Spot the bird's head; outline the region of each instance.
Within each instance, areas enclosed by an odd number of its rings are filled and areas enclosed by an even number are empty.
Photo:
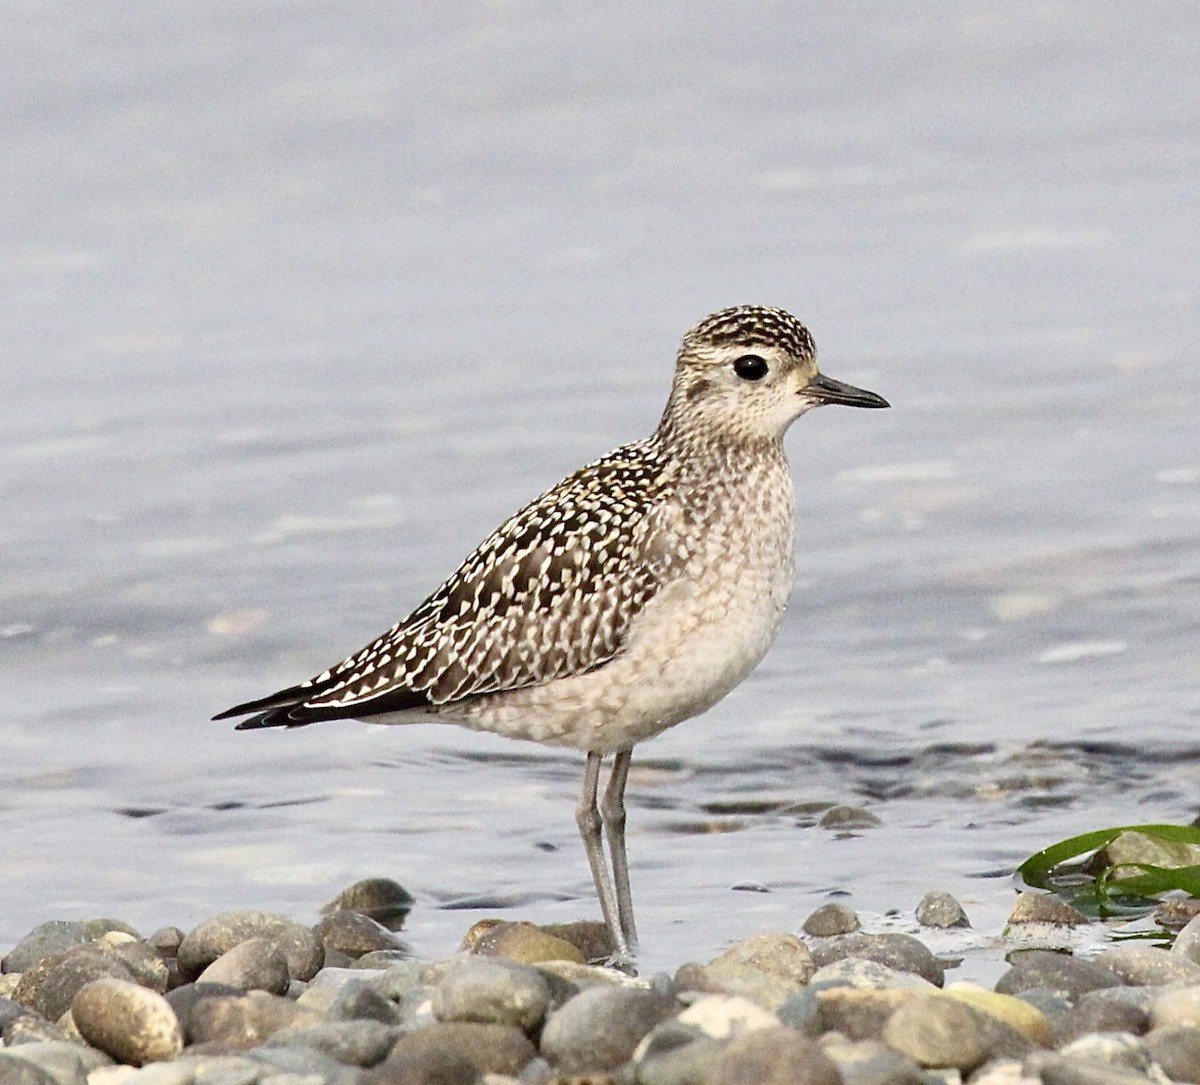
[[[753,439],[778,439],[796,418],[814,407],[830,404],[875,408],[889,407],[887,401],[875,394],[824,376],[817,370],[815,345],[810,334],[801,322],[784,310],[754,306],[737,306],[710,315],[685,334],[677,360],[674,386],[667,415],[677,425],[699,424]]]

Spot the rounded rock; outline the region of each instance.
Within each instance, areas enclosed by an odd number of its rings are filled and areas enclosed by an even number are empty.
[[[60,1085],[59,1081],[45,1070],[32,1063],[18,1053],[10,1050],[0,1050],[0,1080],[6,1085]]]
[[[1019,893],[1006,923],[1013,925],[1040,923],[1061,926],[1072,926],[1089,924],[1090,920],[1083,912],[1049,894],[1026,892]]]
[[[361,1085],[478,1085],[484,1080],[474,1062],[464,1054],[441,1047],[426,1050],[396,1054],[364,1074]]]
[[[356,913],[375,920],[390,929],[397,929],[414,903],[414,897],[393,879],[379,877],[360,880],[345,888],[319,910],[321,915],[330,915],[340,911]]]
[[[822,966],[814,974],[808,986],[816,989],[847,986],[863,989],[912,989],[928,991],[936,987],[926,979],[914,973],[898,971],[883,964],[855,957],[847,957]]]
[[[95,939],[86,924],[77,921],[51,920],[38,925],[26,934],[0,961],[0,973],[23,973],[33,968],[43,959],[90,943]]]
[[[472,1061],[481,1073],[515,1076],[538,1054],[534,1045],[522,1030],[509,1025],[456,1021],[452,1022],[438,1022],[424,1026],[406,1034],[396,1041],[388,1058],[398,1058],[438,1049],[450,1050],[464,1055]]]
[[[126,980],[106,978],[89,983],[80,989],[72,1001],[71,1014],[77,1029],[88,1042],[119,1061],[137,1066],[176,1058],[183,1051],[183,1033],[176,1015],[163,996]]]
[[[725,1040],[743,1033],[781,1027],[781,1022],[779,1018],[754,1002],[742,997],[725,995],[710,995],[698,1000],[677,1016],[674,1023],[691,1028],[712,1039]]]
[[[818,967],[846,958],[860,958],[881,964],[898,971],[916,974],[938,987],[944,983],[944,969],[928,948],[914,937],[896,933],[874,934],[855,933],[820,941],[812,948],[813,957]]]
[[[813,1042],[788,1029],[778,1028],[771,1030],[744,1035],[731,1040],[722,1051],[706,1081],[706,1085],[841,1085],[842,1078],[832,1060]]]
[[[323,963],[323,948],[320,941],[309,928],[285,917],[255,910],[235,910],[217,914],[203,921],[185,936],[179,947],[178,956],[180,970],[188,977],[196,976],[214,961],[235,946],[252,938],[264,938],[273,943],[282,951],[287,959],[291,978],[306,981],[314,976]]]
[[[531,1031],[540,1026],[551,1005],[551,991],[547,979],[534,968],[499,959],[467,958],[446,972],[435,985],[432,1002],[433,1015],[439,1020],[504,1024]]]
[[[313,933],[323,945],[327,956],[333,949],[354,961],[368,953],[383,951],[395,951],[407,954],[410,950],[406,943],[381,923],[361,913],[350,911],[338,911],[330,914],[313,928]]]
[[[659,1022],[671,1014],[677,1008],[674,999],[645,989],[622,987],[595,987],[581,992],[549,1016],[541,1034],[541,1054],[564,1074],[610,1071],[629,1061],[640,1040]]]
[[[287,993],[290,981],[289,963],[282,950],[272,941],[262,938],[251,938],[232,947],[205,968],[195,982],[202,984],[219,984],[242,991],[259,990],[280,995]]]
[[[883,1042],[927,1068],[951,1068],[966,1072],[981,1064],[987,1055],[986,1044],[975,1018],[966,1006],[945,996],[915,997],[899,1007],[886,1022],[882,1034]]]
[[[843,903],[831,902],[819,907],[808,916],[802,926],[803,931],[813,937],[830,937],[854,932],[860,929],[860,922],[855,911]]]
[[[880,1037],[888,1021],[898,1009],[913,999],[921,997],[921,993],[906,989],[880,989],[837,987],[819,991],[819,1019],[822,1032],[838,1032],[854,1041],[876,1039]]]
[[[835,1065],[846,1085],[922,1085],[924,1078],[922,1069],[915,1061],[880,1042],[871,1040],[849,1041],[843,1038],[840,1042],[831,1039],[820,1046]]]
[[[1184,956],[1146,945],[1120,944],[1107,950],[1097,958],[1097,962],[1112,971],[1126,983],[1132,986],[1149,986],[1174,984],[1184,986],[1200,986],[1200,965]]]
[[[197,998],[186,1012],[185,1029],[190,1044],[211,1043],[225,1049],[236,1050],[247,1048],[286,1027],[320,1023],[320,1016],[283,997],[262,992],[252,992],[245,995],[229,995]]]
[[[93,945],[88,945],[43,958],[35,967],[24,973],[13,994],[13,1000],[37,1012],[49,1021],[57,1021],[69,1008],[76,993],[87,983],[106,977],[132,981],[135,977],[124,960]]]
[[[586,963],[583,953],[576,946],[529,923],[523,922],[503,922],[494,925],[481,933],[470,948],[471,954],[504,958],[517,963],[534,964],[554,960],[565,960],[580,964]]]
[[[396,1039],[398,1030],[376,1021],[361,1020],[357,1021],[324,1022],[298,1027],[292,1026],[276,1031],[270,1038],[271,1045],[308,1048],[318,1051],[342,1064],[366,1068],[378,1064],[389,1054]]]
[[[877,827],[884,824],[879,817],[865,808],[846,805],[833,806],[823,814],[819,822],[820,827],[840,832],[852,832]]]
[[[1146,1050],[1151,1058],[1172,1081],[1200,1085],[1200,1029],[1192,1028],[1155,1029],[1145,1039]]]
[[[709,965],[718,965],[723,963],[744,965],[770,976],[775,976],[799,988],[808,983],[816,968],[812,954],[807,945],[796,936],[788,933],[762,933],[737,942],[715,958]]]
[[[1189,960],[1200,965],[1200,915],[1196,915],[1183,926],[1176,936],[1171,948],[1171,953]]]
[[[921,926],[939,929],[946,929],[960,927],[971,927],[968,918],[960,903],[950,893],[939,891],[927,892],[917,906],[915,916]]]
[[[1149,1016],[1154,1028],[1200,1028],[1200,987],[1191,987],[1165,992],[1153,1001],[1149,1009]]]
[[[1016,995],[1029,988],[1042,988],[1060,994],[1072,1002],[1088,991],[1122,985],[1122,980],[1111,970],[1096,962],[1044,950],[1023,951],[1014,958],[1012,967],[995,983],[994,988],[998,993]]]

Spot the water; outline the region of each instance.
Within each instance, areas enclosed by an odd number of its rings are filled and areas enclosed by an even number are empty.
[[[826,372],[884,393],[891,412],[822,411],[800,420],[788,440],[801,495],[797,590],[780,640],[755,675],[718,708],[640,748],[630,792],[634,889],[650,968],[703,958],[755,929],[791,928],[832,895],[872,914],[911,907],[934,886],[961,896],[985,945],[1008,913],[1014,865],[1045,843],[1097,826],[1195,817],[1200,699],[1199,333],[1200,13],[1168,2],[1137,22],[1120,3],[743,4],[711,6],[443,4],[436,15],[388,5],[26,3],[8,10],[2,88],[4,426],[0,430],[0,647],[6,710],[0,718],[0,947],[45,918],[114,913],[147,929],[245,905],[305,916],[355,877],[393,875],[418,896],[407,935],[422,954],[444,954],[482,914],[555,921],[596,914],[572,818],[579,758],[442,727],[387,729],[344,722],[283,734],[235,734],[211,713],[319,671],[403,615],[499,520],[581,462],[651,430],[662,404],[678,335],[708,311],[745,300],[788,307],[812,327]],[[842,838],[814,824],[828,803],[867,804],[883,826]]]

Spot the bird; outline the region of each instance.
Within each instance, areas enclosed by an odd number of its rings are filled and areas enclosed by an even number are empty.
[[[741,682],[765,655],[780,627],[794,578],[795,491],[782,439],[793,420],[819,405],[888,408],[883,397],[820,373],[813,338],[801,321],[782,309],[744,304],[712,313],[682,338],[665,409],[651,436],[622,446],[571,474],[499,525],[417,609],[358,651],[309,680],[219,713],[214,720],[246,716],[235,729],[292,728],[343,717],[384,724],[438,721],[579,751],[586,757],[575,815],[616,966],[632,966],[639,951],[626,847],[625,792],[635,745],[712,707]],[[602,768],[609,757],[612,763],[601,794]]]

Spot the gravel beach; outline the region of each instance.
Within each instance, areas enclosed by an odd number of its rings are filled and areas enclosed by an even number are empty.
[[[930,937],[863,932],[853,911],[834,902],[807,918],[801,933],[765,932],[741,941],[708,962],[681,962],[674,975],[631,976],[590,962],[605,955],[607,932],[594,921],[552,926],[484,920],[465,933],[463,952],[448,960],[417,960],[395,931],[413,901],[396,882],[375,878],[350,886],[324,908],[316,926],[266,912],[243,910],[212,915],[187,932],[168,926],[144,936],[116,919],[47,920],[6,951],[0,977],[0,1085],[450,1085],[485,1082],[670,1085],[987,1083],[1044,1082],[1050,1085],[1200,1082],[1200,916],[1187,922],[1169,950],[1138,941],[1108,944],[1086,957],[1044,948],[1089,921],[1051,897],[1020,894],[997,950],[1009,965],[991,989],[947,978],[953,966],[925,944],[970,924],[958,902],[944,893],[929,893],[915,915]]]

